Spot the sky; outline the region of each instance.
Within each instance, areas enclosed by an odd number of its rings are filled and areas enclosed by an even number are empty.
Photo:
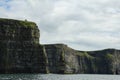
[[[50,44],[61,43],[65,44],[74,49],[81,50],[96,50],[108,48],[113,48],[120,49],[120,0],[0,0],[0,18],[7,18],[23,20],[28,19],[26,20],[36,22],[40,30],[40,43],[43,44]]]

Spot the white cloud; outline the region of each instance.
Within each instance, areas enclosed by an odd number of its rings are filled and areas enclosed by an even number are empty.
[[[107,48],[116,48],[120,49],[120,31],[119,33],[120,27],[119,28],[120,22],[119,23],[120,18],[120,1],[118,0],[86,0],[88,1],[84,0],[9,0],[5,1],[1,0],[2,1],[0,5],[0,17],[10,18],[19,19],[23,19],[21,20],[27,19],[31,21],[33,21],[37,23],[41,31],[41,35],[40,42],[43,43],[65,43],[72,47],[73,48],[83,50],[91,50]]]

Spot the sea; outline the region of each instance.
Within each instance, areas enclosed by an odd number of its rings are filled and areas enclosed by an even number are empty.
[[[90,74],[73,74],[69,75],[55,74],[0,74],[0,80],[120,80],[120,75],[104,75]]]

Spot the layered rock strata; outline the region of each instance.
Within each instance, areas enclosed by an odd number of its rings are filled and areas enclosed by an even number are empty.
[[[71,48],[66,45],[62,44],[54,44],[40,45],[39,42],[39,36],[40,38],[38,26],[33,22],[16,20],[10,19],[0,19],[0,73],[50,73],[71,74],[96,74],[120,74],[120,50],[112,49],[107,49],[96,51],[81,51],[75,50]]]
[[[47,70],[46,64],[47,66],[47,61],[46,54],[44,50],[44,47],[39,44],[39,30],[36,24],[32,22],[24,21],[15,20],[9,19],[0,19],[0,73],[46,73],[46,68]]]
[[[74,50],[66,45],[62,44],[51,44],[53,45],[49,44],[51,45],[45,45],[46,52],[48,57],[48,67],[51,73],[69,74],[75,74],[73,73],[80,74],[120,74],[120,50],[110,49],[101,50],[97,51],[80,51]]]

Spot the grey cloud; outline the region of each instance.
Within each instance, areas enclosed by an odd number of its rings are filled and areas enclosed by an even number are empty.
[[[10,9],[8,10],[7,11],[5,7],[0,7],[0,17],[12,18],[19,19],[24,20],[22,19],[27,19],[31,21],[35,21],[38,25],[41,31],[41,39],[40,37],[41,43],[65,43],[72,47],[72,48],[85,50],[89,50],[100,49],[110,47],[119,48],[120,46],[120,31],[119,33],[120,26],[119,28],[120,22],[119,24],[120,16],[120,1],[118,0],[86,0],[88,1],[84,0],[12,0],[4,6],[10,5]]]

